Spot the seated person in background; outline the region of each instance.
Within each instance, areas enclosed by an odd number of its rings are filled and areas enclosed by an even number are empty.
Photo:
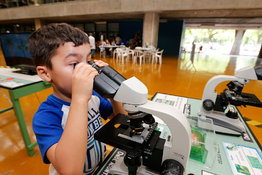
[[[49,175],[68,174],[92,174],[100,162],[102,162],[106,155],[106,145],[98,141],[94,140],[94,133],[103,126],[101,116],[105,119],[110,118],[119,113],[126,113],[122,107],[121,103],[103,98],[93,90],[93,83],[94,79],[98,74],[97,70],[87,63],[90,59],[90,53],[91,51],[88,36],[81,30],[64,23],[52,24],[43,26],[29,36],[29,50],[35,63],[37,72],[40,78],[50,83],[53,88],[53,94],[49,96],[46,101],[41,104],[33,119],[33,128],[42,156],[44,164],[51,164],[49,170]],[[95,64],[100,67],[108,65],[101,61],[95,61]]]
[[[132,49],[136,49],[134,48],[138,46],[138,36],[137,33],[132,41],[132,43],[130,47]]]
[[[111,44],[111,45],[115,45],[115,37],[114,36],[110,36],[108,39]]]
[[[120,36],[119,33],[115,39],[116,46],[117,45],[121,45],[121,41],[122,41]]]
[[[110,51],[113,49],[108,47],[106,48],[105,49],[107,57],[110,57],[111,55]],[[111,46],[111,45],[108,39],[107,38],[103,44],[103,46]]]
[[[108,39],[106,39],[105,42],[105,46],[111,46],[111,45]]]
[[[116,46],[115,40],[112,40],[111,44],[112,46]]]

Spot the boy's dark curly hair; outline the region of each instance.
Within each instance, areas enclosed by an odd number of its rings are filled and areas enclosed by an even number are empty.
[[[36,66],[43,65],[47,66],[48,68],[52,69],[51,57],[55,54],[56,51],[59,46],[64,44],[67,42],[72,42],[77,46],[81,45],[85,43],[89,43],[88,35],[84,32],[77,28],[65,23],[53,23],[41,27],[30,35],[28,40],[29,42],[29,51],[33,59],[34,63]]]

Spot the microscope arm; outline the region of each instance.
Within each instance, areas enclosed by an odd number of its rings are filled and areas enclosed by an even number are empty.
[[[166,141],[162,160],[170,159],[174,159],[182,164],[185,169],[186,165],[189,155],[191,146],[191,129],[186,117],[183,113],[168,105],[158,103],[147,100],[147,89],[144,84],[134,77],[123,81],[120,87],[114,97],[114,100],[118,101],[123,103],[126,110],[130,112],[141,112],[149,114],[158,117],[166,123],[172,135],[170,139]]]
[[[204,89],[203,95],[202,98],[202,103],[204,106],[204,108],[206,104],[207,106],[211,105],[208,103],[212,103],[215,104],[216,100],[218,95],[215,89],[217,85],[225,81],[236,81],[242,84],[243,86],[249,82],[249,80],[260,80],[262,77],[262,66],[254,67],[256,68],[252,67],[248,66],[250,67],[245,67],[236,71],[234,76],[222,75],[218,75],[211,78],[207,83]],[[203,112],[203,107],[201,107],[201,112]]]
[[[215,89],[217,85],[225,81],[237,81],[243,84],[245,83],[245,80],[234,76],[221,75],[217,75],[217,76],[212,77],[207,83],[204,89],[203,95],[202,98],[202,103],[206,100],[208,99],[215,103],[217,97],[217,93]]]
[[[168,105],[162,104],[155,102],[151,101],[147,101],[145,104],[138,106],[139,111],[151,114],[159,118],[164,121],[167,125],[169,129],[172,134],[171,138],[166,140],[165,147],[163,155],[163,161],[167,159],[174,159],[182,164],[185,170],[187,163],[191,147],[191,131],[190,126],[185,115],[183,113],[176,109]]]

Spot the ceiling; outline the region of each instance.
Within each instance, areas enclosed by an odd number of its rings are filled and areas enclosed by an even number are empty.
[[[176,10],[154,11],[154,12],[158,13],[160,18],[160,22],[165,22],[169,20],[185,20],[186,27],[195,28],[205,28],[244,29],[261,29],[262,25],[262,9],[219,9],[217,10]],[[133,20],[143,20],[144,14],[147,12],[143,11],[138,11],[132,12],[109,12],[101,14],[84,14],[78,15],[77,13],[66,16],[58,16],[59,13],[55,15],[47,17],[39,17],[42,21],[47,23],[54,22],[84,23],[91,22],[104,21],[115,22]],[[34,18],[27,17],[27,18],[20,19],[18,14],[18,18],[8,19],[3,18],[0,20],[0,24],[34,24]],[[22,9],[21,7],[17,9]]]

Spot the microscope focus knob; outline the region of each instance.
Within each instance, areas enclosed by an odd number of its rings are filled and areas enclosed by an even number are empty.
[[[230,106],[228,106],[228,109],[230,110],[227,111],[226,116],[233,119],[237,119],[238,117],[238,115],[237,111],[234,107]]]
[[[147,114],[147,115],[143,117],[143,121],[147,124],[151,124],[155,123],[155,119],[154,118],[151,114]]]
[[[128,168],[128,174],[131,175],[136,175],[137,170],[138,168],[141,164],[141,157],[140,153],[133,151],[129,152],[128,151],[124,158],[124,162],[125,164]]]
[[[214,102],[212,100],[208,99],[207,99],[203,101],[203,108],[207,111],[211,111],[214,107]]]
[[[161,175],[183,175],[184,169],[182,165],[177,161],[173,159],[166,159],[162,164],[162,170]]]

